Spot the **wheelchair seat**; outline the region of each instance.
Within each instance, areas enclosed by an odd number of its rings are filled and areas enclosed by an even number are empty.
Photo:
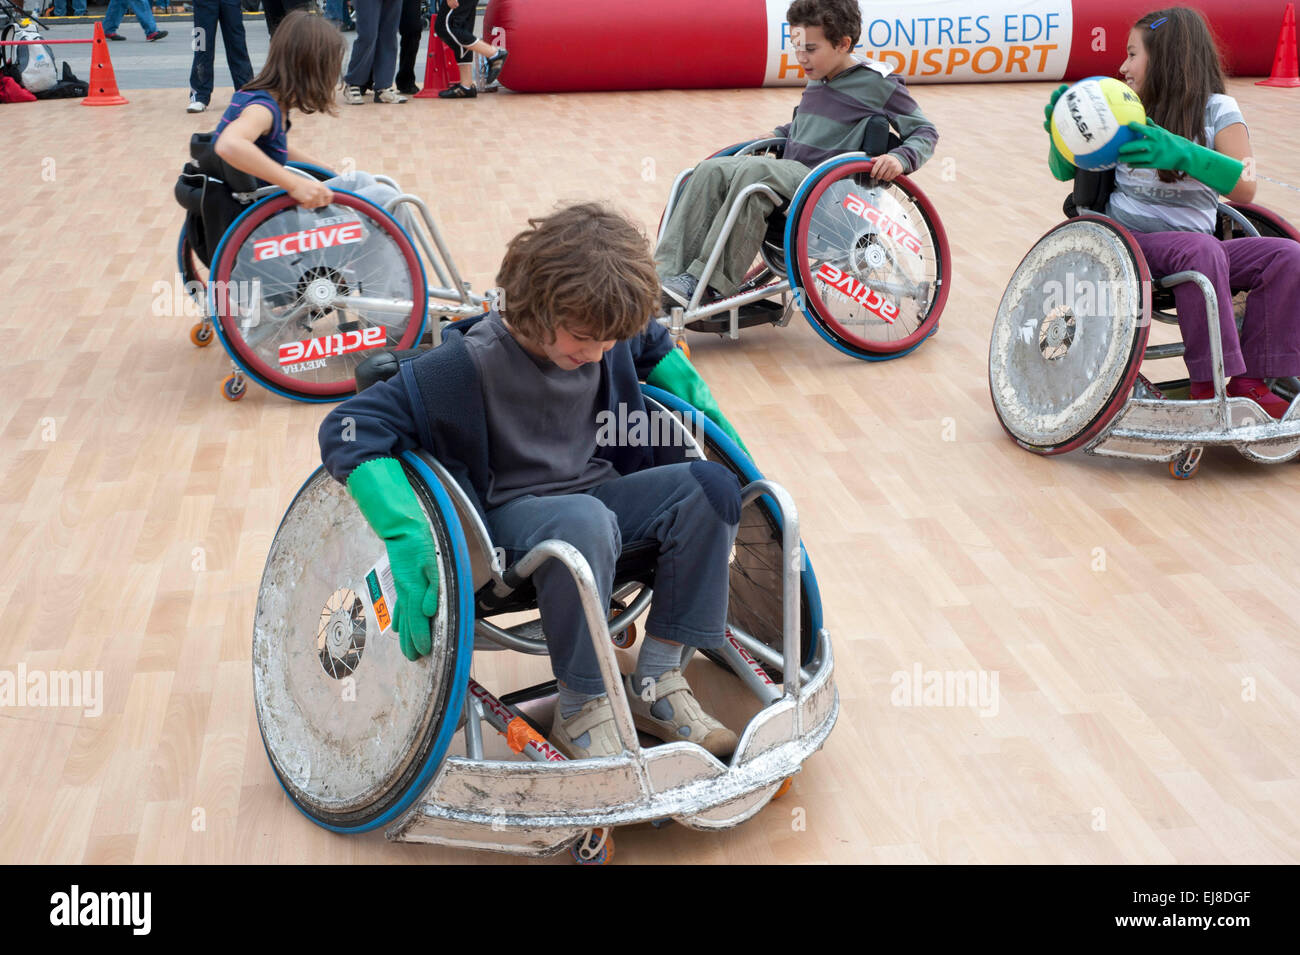
[[[252,193],[264,184],[252,176],[226,163],[215,151],[216,133],[193,133],[190,144],[191,159],[185,165],[174,187],[174,198],[187,213],[186,230],[190,245],[205,267],[210,267],[212,255],[225,232],[248,204],[236,198],[236,194]]]

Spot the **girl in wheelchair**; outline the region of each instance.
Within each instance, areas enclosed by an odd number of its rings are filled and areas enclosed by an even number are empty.
[[[1129,124],[1142,137],[1122,146],[1113,188],[1104,212],[1132,232],[1155,277],[1191,269],[1207,276],[1217,291],[1225,375],[1232,375],[1227,395],[1250,397],[1274,418],[1282,418],[1290,404],[1270,391],[1264,379],[1300,375],[1300,243],[1284,238],[1252,237],[1221,241],[1214,235],[1218,197],[1250,203],[1256,190],[1249,134],[1236,100],[1227,94],[1218,50],[1200,13],[1183,7],[1151,12],[1137,21],[1128,38],[1127,57],[1119,68],[1124,80],[1137,92],[1146,110],[1148,124]],[[1174,287],[1178,321],[1183,336],[1192,399],[1214,398],[1213,369],[1204,297],[1195,284],[1188,282]],[[1239,338],[1233,308],[1233,290],[1249,289],[1243,328]],[[1075,169],[1052,147],[1049,164],[1056,179],[1071,179]],[[1049,120],[1057,98],[1068,87],[1060,86],[1046,108]]]
[[[700,378],[660,324],[648,320],[658,297],[658,281],[645,237],[627,219],[588,203],[538,219],[511,241],[497,277],[506,308],[447,327],[442,345],[402,364],[397,374],[338,406],[320,426],[323,465],[350,493],[387,549],[398,594],[393,619],[404,655],[413,660],[431,651],[430,618],[437,614],[440,593],[434,541],[396,456],[422,446],[449,471],[483,517],[493,540],[512,562],[546,539],[559,538],[575,546],[589,562],[604,607],[610,600],[616,562],[624,549],[641,545],[656,552],[654,602],[636,669],[626,680],[636,726],[665,740],[691,740],[719,757],[735,749],[737,735],[701,709],[682,673],[684,648],[716,649],[723,644],[728,597],[728,564],[741,509],[738,479],[718,463],[699,461],[655,467],[653,450],[629,439],[603,440],[596,424],[602,412],[646,414],[637,381],[644,380],[687,400],[739,442]],[[567,569],[552,559],[532,574],[558,691],[551,741],[571,758],[617,755],[622,749],[576,587]]]
[[[284,165],[290,161],[323,168],[329,167],[289,145],[290,112],[337,114],[335,95],[345,50],[342,34],[324,17],[302,10],[294,10],[280,23],[271,40],[266,63],[254,79],[234,94],[216,129],[215,153],[230,165],[264,182],[284,188],[295,201],[308,208],[320,208],[332,202],[331,186],[348,189],[381,206],[398,194],[395,190],[363,172],[352,172],[321,182],[295,173]],[[400,222],[405,216],[404,209],[398,216]]]

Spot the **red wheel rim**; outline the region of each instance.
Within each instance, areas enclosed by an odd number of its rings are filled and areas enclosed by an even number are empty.
[[[414,248],[394,220],[386,214],[375,214],[376,207],[365,200],[347,193],[336,192],[331,206],[313,211],[327,222],[338,217],[325,215],[328,210],[343,206],[360,218],[365,225],[391,239],[399,261],[409,279],[412,306],[409,313],[391,315],[382,344],[376,347],[363,340],[362,347],[346,353],[351,369],[375,347],[406,349],[414,347],[427,306],[427,291],[422,268]],[[272,387],[309,397],[334,397],[355,392],[355,374],[328,380],[306,380],[283,371],[248,343],[237,318],[230,314],[228,294],[225,301],[218,299],[214,320],[220,324],[224,341],[248,372]],[[238,282],[231,282],[235,267],[247,268],[249,251],[248,238],[259,228],[287,209],[298,206],[288,194],[271,198],[245,215],[225,237],[217,264],[212,273],[227,289],[240,287]],[[267,341],[278,345],[287,334],[288,343],[339,337],[340,333],[322,336],[292,327],[286,322],[280,333]],[[282,255],[290,270],[297,268],[305,273],[326,268],[342,271],[329,265],[299,263],[316,262],[315,251],[298,256]],[[352,344],[352,339],[345,339],[342,348]],[[395,337],[392,332],[399,327],[402,333]],[[369,332],[376,322],[363,331]],[[298,364],[311,364],[306,359]]]
[[[900,339],[886,340],[866,338],[840,322],[817,286],[827,278],[815,275],[809,268],[809,241],[811,218],[818,213],[819,201],[833,184],[842,183],[849,178],[868,174],[873,164],[871,160],[862,160],[835,167],[815,184],[800,204],[794,239],[794,260],[797,282],[806,297],[806,307],[824,329],[848,348],[871,354],[891,354],[911,349],[931,333],[938,321],[949,292],[948,262],[950,258],[946,234],[930,201],[906,176],[900,176],[885,187],[894,187],[908,199],[912,208],[921,214],[927,235],[921,235],[919,229],[912,233],[923,254],[929,248],[933,258],[933,279],[936,289],[925,313],[913,331]],[[888,313],[887,305],[878,311]]]

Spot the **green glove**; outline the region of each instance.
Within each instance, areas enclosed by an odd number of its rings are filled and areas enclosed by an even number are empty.
[[[347,487],[371,527],[385,543],[397,592],[396,605],[392,610],[394,627],[398,633],[400,649],[408,659],[414,660],[431,652],[431,618],[438,612],[439,578],[435,546],[427,520],[396,458],[382,457],[364,463],[353,470],[347,482]]]
[[[1054,177],[1059,181],[1067,181],[1073,179],[1076,170],[1073,164],[1060,153],[1051,137],[1051,120],[1056,102],[1063,93],[1069,88],[1067,84],[1061,84],[1052,94],[1044,110],[1045,115],[1044,128],[1049,133],[1049,169]]]
[[[660,388],[690,403],[718,426],[725,433],[752,459],[752,456],[735,430],[722,414],[707,384],[679,348],[674,347],[654,368],[646,378],[648,384]]]
[[[1141,138],[1125,144],[1118,151],[1120,160],[1135,168],[1150,168],[1185,172],[1193,178],[1211,187],[1221,194],[1229,194],[1236,185],[1244,169],[1244,164],[1239,160],[1209,148],[1198,145],[1183,137],[1168,131],[1148,120],[1146,125],[1133,121],[1127,125],[1133,131],[1141,134]]]

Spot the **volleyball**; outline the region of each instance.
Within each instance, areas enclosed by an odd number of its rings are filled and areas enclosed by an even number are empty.
[[[1146,113],[1136,93],[1122,81],[1109,77],[1094,76],[1077,82],[1059,97],[1054,108],[1051,123],[1051,133],[1054,144],[1065,159],[1082,169],[1095,171],[1113,168],[1118,162],[1118,151],[1122,145],[1138,137],[1126,124],[1133,122],[1146,123]]]

